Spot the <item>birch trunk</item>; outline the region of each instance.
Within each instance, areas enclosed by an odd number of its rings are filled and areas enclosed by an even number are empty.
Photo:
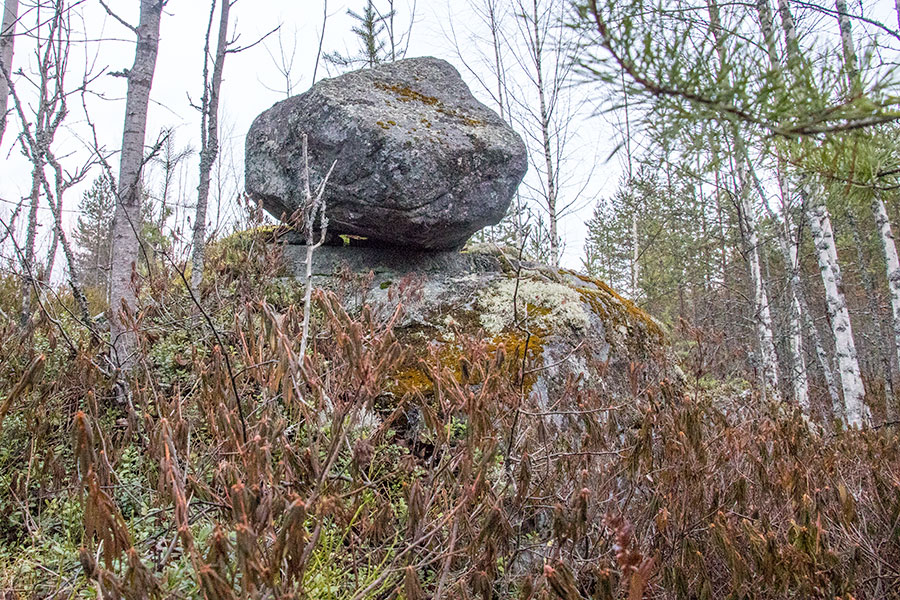
[[[781,21],[782,28],[785,35],[785,46],[787,57],[788,69],[795,74],[800,65],[800,51],[795,22],[790,9],[789,0],[778,0],[778,10]]]
[[[9,80],[11,76],[16,24],[18,17],[18,0],[5,0],[3,18],[0,27],[0,142],[1,144],[5,131],[7,120],[9,93]]]
[[[842,46],[844,65],[848,80],[852,97],[861,92],[861,84],[858,71],[857,60],[852,34],[851,24],[847,7],[845,0],[835,0],[835,7],[839,24]]]
[[[204,91],[201,105],[202,117],[201,130],[200,179],[192,243],[192,263],[191,286],[195,291],[202,280],[205,254],[207,212],[212,168],[219,150],[218,129],[218,112],[221,86],[228,43],[227,37],[228,33],[229,16],[232,0],[222,0],[216,50],[211,81],[208,75],[208,64],[211,28],[216,1],[213,0],[210,16],[210,27],[207,32],[204,54]]]
[[[769,302],[762,273],[759,251],[759,238],[755,212],[750,201],[746,169],[739,165],[739,172],[741,215],[745,232],[751,278],[754,288],[755,321],[765,388],[772,391],[776,398],[780,396],[777,360]]]
[[[789,312],[788,334],[791,357],[791,382],[794,392],[794,399],[804,415],[811,416],[811,407],[809,403],[809,389],[808,372],[804,354],[801,323],[804,315],[805,303],[801,303],[802,292],[799,279],[799,264],[796,246],[792,243],[793,231],[789,212],[783,199],[785,188],[779,171],[778,178],[782,199],[781,229],[777,239],[780,251],[789,275],[788,279],[791,299],[791,308]],[[761,183],[752,168],[750,172],[756,189],[771,218],[777,222],[778,218],[767,202],[765,193]],[[837,393],[835,388],[833,396],[837,399]],[[830,375],[829,368],[826,380]],[[833,388],[833,379],[830,379],[831,384]]]
[[[886,403],[893,397],[894,384],[892,374],[890,339],[885,335],[883,327],[882,311],[878,300],[877,289],[869,269],[869,263],[863,249],[864,245],[858,222],[852,212],[848,209],[846,219],[855,243],[856,248],[858,269],[867,300],[869,313],[872,317],[875,340],[870,342],[864,333],[863,339],[867,346],[871,348],[881,366],[879,378],[885,393]]]
[[[790,285],[792,312],[791,317],[791,346],[797,348],[802,372],[802,378],[798,376],[795,392],[798,402],[807,415],[812,415],[812,408],[809,403],[808,390],[808,373],[803,355],[801,323],[813,345],[829,394],[831,414],[841,416],[843,413],[843,407],[831,364],[817,327],[812,318],[806,299],[803,283],[800,278],[798,249],[799,243],[799,233],[795,239],[790,207],[790,203],[785,200],[787,187],[784,179],[781,161],[777,173],[779,189],[781,193],[782,225],[779,244],[785,263],[790,269]],[[777,218],[771,212],[772,219]]]
[[[835,350],[844,398],[844,417],[847,425],[861,427],[869,422],[869,414],[864,401],[865,391],[860,372],[851,324],[842,287],[842,281],[830,216],[825,206],[817,203],[807,206],[807,216],[815,248],[826,295],[826,303],[835,343]]]
[[[554,136],[551,109],[547,98],[548,92],[553,98],[561,83],[557,78],[553,78],[549,86],[544,77],[544,47],[549,35],[546,24],[541,22],[542,14],[537,0],[528,3],[524,0],[517,0],[516,7],[521,11],[518,16],[524,21],[525,25],[520,32],[527,36],[526,47],[529,60],[534,69],[534,74],[528,74],[537,91],[539,100],[538,113],[535,117],[540,128],[543,159],[546,171],[544,175],[545,195],[544,199],[548,217],[550,256],[549,263],[555,267],[559,265],[558,206],[558,189],[557,180],[558,156],[554,157],[552,140]]]
[[[885,205],[882,199],[877,194],[873,200],[873,211],[875,216],[882,248],[885,260],[892,312],[892,326],[894,337],[895,350],[897,354],[898,364],[900,366],[900,263],[892,230]],[[891,397],[888,401],[889,418],[894,419],[900,417],[900,409],[895,398]]]
[[[759,250],[759,239],[755,211],[749,199],[751,165],[738,127],[732,126],[732,133],[735,150],[735,160],[739,189],[739,196],[742,228],[745,232],[751,278],[754,286],[754,314],[763,378],[763,395],[769,388],[779,399],[778,365],[769,303],[762,274]],[[708,0],[707,4],[710,20],[710,30],[714,38],[721,72],[725,73],[727,69],[727,58],[722,36],[722,24],[717,0]]]
[[[122,142],[116,207],[112,227],[110,287],[110,322],[113,363],[128,369],[136,344],[136,333],[123,318],[123,311],[134,311],[136,302],[136,292],[133,279],[136,275],[140,245],[139,238],[141,223],[141,177],[148,108],[158,49],[160,24],[164,0],[140,0],[140,22],[135,31],[137,37],[134,64],[128,75],[128,84]]]

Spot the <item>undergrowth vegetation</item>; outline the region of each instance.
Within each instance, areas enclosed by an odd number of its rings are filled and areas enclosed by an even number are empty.
[[[0,592],[7,598],[303,598],[326,599],[525,598],[900,598],[900,441],[894,429],[820,432],[787,406],[760,406],[758,400],[706,382],[702,386],[668,379],[666,369],[632,363],[622,389],[600,392],[569,382],[561,396],[539,399],[522,393],[521,377],[535,368],[529,353],[515,357],[518,373],[509,373],[510,353],[522,353],[478,336],[462,337],[459,363],[417,358],[430,385],[398,395],[397,380],[416,353],[398,341],[405,295],[416,293],[414,282],[403,285],[382,305],[359,303],[363,288],[349,276],[338,291],[316,291],[311,351],[301,357],[302,285],[279,279],[278,253],[250,236],[220,244],[210,252],[208,277],[195,304],[173,266],[153,265],[140,292],[138,355],[125,386],[118,386],[102,359],[107,347],[80,326],[66,294],[45,293],[32,324],[24,333],[16,318],[3,317],[0,332]],[[17,315],[16,283],[0,284],[3,315]]]

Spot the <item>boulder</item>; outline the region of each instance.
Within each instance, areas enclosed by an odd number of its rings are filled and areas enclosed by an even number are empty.
[[[528,165],[523,140],[493,111],[476,100],[451,64],[435,58],[413,58],[358,71],[316,83],[308,92],[282,101],[257,117],[246,139],[246,190],[277,218],[291,215],[301,203],[300,177],[302,161],[301,134],[308,134],[312,184],[319,183],[332,164],[336,164],[325,193],[329,233],[362,236],[379,244],[426,249],[458,248],[479,229],[497,223],[503,217]]]

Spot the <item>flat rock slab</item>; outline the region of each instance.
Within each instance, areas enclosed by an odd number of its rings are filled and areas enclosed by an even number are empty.
[[[498,222],[506,214],[509,204],[527,169],[527,152],[523,140],[493,111],[476,100],[451,64],[435,58],[413,58],[361,70],[319,82],[307,92],[278,103],[255,119],[246,138],[246,191],[276,217],[290,216],[301,203],[302,133],[308,134],[311,180],[317,185],[334,162],[336,164],[325,193],[329,233],[359,235],[387,245],[426,249],[460,248],[475,231]]]

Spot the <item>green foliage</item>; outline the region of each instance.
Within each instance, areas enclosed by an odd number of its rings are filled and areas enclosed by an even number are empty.
[[[395,60],[395,51],[392,47],[392,40],[386,36],[393,36],[393,32],[388,25],[396,15],[396,11],[392,7],[387,11],[382,12],[376,6],[373,0],[367,0],[361,14],[348,8],[347,13],[356,23],[351,29],[352,33],[356,36],[360,46],[359,53],[355,56],[343,55],[338,52],[334,52],[324,55],[325,61],[342,68],[351,68],[361,65],[370,68],[378,64]]]
[[[711,22],[709,3],[688,0],[660,3],[637,0],[626,1],[600,0],[575,2],[575,26],[585,33],[586,44],[582,60],[583,74],[621,89],[621,76],[625,74],[629,96],[647,112],[650,121],[674,133],[699,121],[728,122],[750,130],[789,137],[807,136],[844,131],[862,125],[888,122],[899,117],[897,70],[892,63],[880,59],[878,30],[864,42],[860,70],[867,74],[865,88],[856,94],[849,93],[839,49],[840,40],[823,43],[821,33],[799,31],[796,51],[775,39],[771,56],[762,35],[755,5],[722,3],[718,8],[719,26]],[[797,21],[831,15],[815,6],[790,7],[800,11]],[[773,22],[770,26],[780,34],[780,25]]]
[[[85,286],[98,289],[105,298],[107,292],[110,260],[111,230],[115,207],[115,195],[114,184],[105,175],[101,175],[93,181],[91,188],[83,194],[79,207],[79,216],[73,238],[77,245],[76,264],[79,281]]]

